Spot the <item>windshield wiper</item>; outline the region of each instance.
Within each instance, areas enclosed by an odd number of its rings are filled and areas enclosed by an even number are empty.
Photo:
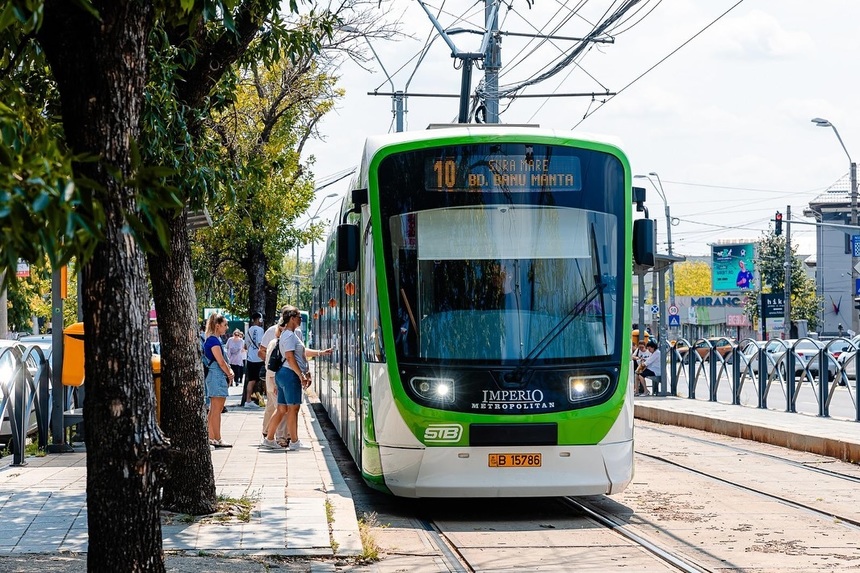
[[[597,247],[596,236],[592,222],[591,229],[591,255],[595,265],[594,285],[574,307],[546,334],[515,369],[503,376],[504,382],[517,384],[523,382],[523,374],[563,331],[578,317],[583,314],[590,304],[599,296],[604,338],[604,346],[608,346],[604,300],[604,290],[607,285],[602,280],[602,275]]]

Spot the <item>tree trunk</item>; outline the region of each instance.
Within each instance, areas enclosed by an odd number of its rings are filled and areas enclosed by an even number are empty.
[[[216,507],[216,493],[213,469],[209,447],[203,393],[203,372],[198,333],[197,305],[191,269],[186,210],[170,221],[170,253],[161,252],[147,255],[157,316],[165,319],[159,321],[159,334],[162,346],[161,427],[171,439],[171,451],[168,460],[169,466],[164,479],[164,506],[172,511],[194,515],[212,513]]]
[[[280,318],[278,314],[278,287],[266,281],[264,289],[265,289],[265,298],[264,323],[266,325],[274,324]]]
[[[249,288],[248,298],[249,302],[249,315],[256,311],[263,313],[266,318],[266,306],[266,270],[268,266],[268,261],[263,251],[263,245],[256,242],[248,242],[246,245],[246,253],[243,262],[243,266],[247,276]]]
[[[154,464],[166,443],[155,421],[155,406],[150,358],[147,306],[148,297],[143,254],[134,239],[127,233],[123,212],[135,210],[134,190],[109,172],[117,168],[125,178],[131,175],[129,144],[137,138],[143,91],[147,72],[146,45],[153,18],[151,3],[126,0],[105,0],[92,2],[100,14],[100,21],[67,0],[52,0],[45,3],[45,22],[38,35],[60,89],[65,137],[73,153],[89,153],[100,157],[96,162],[75,163],[75,176],[89,177],[106,190],[97,193],[106,216],[105,239],[82,270],[86,391],[84,418],[87,429],[88,570],[93,571],[164,571],[159,510],[159,485]]]

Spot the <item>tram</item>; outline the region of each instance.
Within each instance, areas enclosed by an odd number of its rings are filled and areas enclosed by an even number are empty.
[[[622,492],[633,476],[633,386],[630,358],[632,252],[644,260],[653,256],[653,228],[647,218],[633,222],[632,176],[627,158],[617,146],[603,141],[576,139],[571,134],[525,127],[467,126],[370,137],[315,276],[311,322],[318,348],[334,347],[332,356],[315,359],[314,388],[369,486],[401,497],[508,497],[608,494]]]

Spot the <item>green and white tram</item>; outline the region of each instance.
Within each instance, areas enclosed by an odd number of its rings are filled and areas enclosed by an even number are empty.
[[[630,167],[624,154],[613,144],[575,139],[571,133],[500,126],[468,126],[373,137],[366,142],[359,171],[341,208],[341,223],[330,238],[315,279],[312,323],[317,347],[333,346],[337,351],[315,364],[315,389],[366,480],[373,487],[405,497],[473,497],[584,495],[620,492],[633,478],[633,389],[630,358],[632,246],[653,257],[653,227],[637,229],[641,245],[634,239]]]

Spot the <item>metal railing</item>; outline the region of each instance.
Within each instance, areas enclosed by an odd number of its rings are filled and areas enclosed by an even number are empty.
[[[755,407],[768,409],[768,401],[779,391],[787,412],[797,412],[798,397],[805,386],[811,390],[817,404],[817,416],[830,417],[830,408],[840,386],[844,386],[853,406],[853,420],[860,422],[860,363],[857,345],[844,338],[821,341],[805,338],[789,341],[777,339],[761,342],[748,338],[727,346],[715,347],[709,339],[688,340],[679,339],[671,349],[668,367],[671,395],[678,396],[686,389],[686,398],[697,399],[697,392],[707,391],[708,401],[719,402],[720,388],[728,385],[731,405],[741,405],[745,390],[751,388],[755,395]]]
[[[10,430],[13,465],[25,465],[24,461],[26,441],[31,430],[30,419],[35,416],[39,448],[44,449],[47,445],[50,424],[51,392],[51,366],[42,349],[37,345],[27,346],[7,346],[0,351],[0,420],[6,421],[7,416]]]

